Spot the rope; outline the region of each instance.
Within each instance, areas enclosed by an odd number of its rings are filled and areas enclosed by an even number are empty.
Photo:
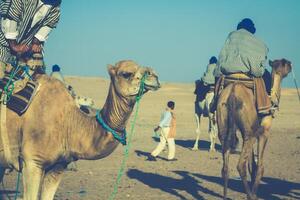
[[[125,129],[123,130],[122,135],[123,136],[119,136],[116,132],[116,131],[111,128],[106,124],[101,116],[101,110],[98,110],[96,116],[97,121],[99,122],[101,126],[109,132],[111,132],[114,138],[120,142],[121,144],[126,145],[126,134],[127,134]]]
[[[128,137],[128,143],[126,147],[125,145],[124,156],[121,165],[121,166],[118,173],[116,182],[114,186],[113,192],[111,194],[109,198],[109,200],[111,200],[115,199],[116,193],[117,195],[119,185],[121,180],[122,175],[123,176],[127,160],[129,156],[129,150],[131,146],[131,142],[134,134],[134,130],[137,117],[139,109],[139,104],[141,97],[142,97],[145,85],[145,80],[148,74],[145,74],[142,79],[141,82],[138,94],[136,98],[136,107],[134,117],[131,123],[131,126],[130,131]]]
[[[17,200],[18,195],[19,191],[20,180],[21,172],[18,172],[17,180],[16,187],[16,193],[14,199],[15,200]]]
[[[7,97],[3,102],[5,104],[9,101],[11,96],[13,92],[15,87],[14,83],[19,80],[18,78],[16,81],[13,81],[13,80],[20,71],[23,70],[25,75],[27,75],[31,81],[32,79],[32,78],[29,72],[30,69],[29,66],[25,65],[25,66],[16,65],[12,65],[14,68],[11,72],[9,76],[9,79],[7,83],[4,87],[4,89],[2,93],[4,93],[8,96]]]
[[[293,69],[292,67],[292,72],[294,83],[297,91],[299,102],[300,100],[300,94],[298,89],[297,80],[295,76],[295,74]]]

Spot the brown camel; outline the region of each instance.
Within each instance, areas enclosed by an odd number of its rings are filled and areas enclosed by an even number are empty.
[[[103,158],[109,155],[115,150],[119,143],[110,132],[106,131],[97,121],[95,115],[88,116],[79,110],[71,96],[61,82],[49,77],[45,75],[42,75],[36,79],[40,84],[40,88],[33,101],[26,113],[20,117],[13,112],[7,110],[7,127],[9,134],[9,139],[12,155],[11,159],[7,160],[3,151],[3,146],[0,146],[0,180],[2,181],[5,168],[13,168],[22,171],[24,191],[23,200],[52,200],[62,178],[64,170],[68,164],[79,159],[88,160],[94,160]],[[152,69],[138,66],[134,61],[120,61],[114,66],[108,66],[108,70],[111,80],[108,96],[100,114],[108,126],[114,130],[121,136],[125,129],[128,120],[133,110],[136,101],[136,97],[139,92],[142,77],[146,75],[144,93],[150,90],[157,90],[160,86],[157,75]]]
[[[219,138],[222,145],[223,163],[222,175],[224,180],[224,199],[226,199],[229,174],[228,173],[229,156],[230,152],[236,145],[236,130],[239,129],[242,135],[243,141],[243,146],[237,168],[241,177],[248,199],[257,199],[256,195],[258,187],[264,171],[263,160],[263,156],[267,141],[270,134],[270,130],[272,121],[272,116],[270,115],[263,117],[257,115],[253,91],[239,82],[229,84],[221,93],[218,101],[217,110],[217,122],[219,133]],[[271,99],[278,105],[280,97],[280,87],[281,81],[291,70],[291,62],[285,59],[270,61],[269,63],[272,68],[272,82]],[[253,158],[253,146],[256,141],[258,141],[257,147],[258,159],[256,164]],[[251,176],[252,188],[248,185],[247,178],[247,163],[252,166],[249,169]]]

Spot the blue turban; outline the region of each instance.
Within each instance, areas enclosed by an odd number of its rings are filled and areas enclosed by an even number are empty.
[[[209,64],[213,64],[217,63],[217,58],[214,56],[212,56],[209,61]]]
[[[256,29],[252,20],[248,18],[243,19],[241,22],[240,21],[237,27],[237,30],[242,29],[244,29],[248,31],[253,34],[256,32]]]
[[[52,71],[55,72],[59,72],[60,71],[60,67],[56,64],[52,66]]]
[[[62,0],[40,0],[45,4],[50,5],[55,7],[60,5]]]

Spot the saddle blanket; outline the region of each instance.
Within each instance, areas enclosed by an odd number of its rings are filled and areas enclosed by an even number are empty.
[[[23,87],[18,90],[14,91],[13,92],[8,98],[6,104],[9,109],[15,112],[20,116],[25,113],[29,106],[36,91],[38,84],[30,80],[26,81],[21,79],[19,80],[11,80],[14,81],[16,85],[20,84],[20,85],[24,84],[26,86],[21,86]],[[9,77],[5,76],[1,81],[0,79],[0,93],[2,96],[5,87],[9,81]]]

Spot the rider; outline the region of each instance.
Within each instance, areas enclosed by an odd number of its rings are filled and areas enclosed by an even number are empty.
[[[207,93],[214,90],[215,79],[214,72],[217,66],[217,58],[214,56],[212,56],[209,61],[209,63],[207,66],[206,71],[201,78],[201,80],[199,80],[195,81],[195,89],[194,94],[196,95],[195,106],[195,113],[198,113],[198,111],[201,112],[197,109],[201,109],[199,107],[199,102],[203,101],[205,98]]]
[[[65,80],[60,68],[59,65],[56,64],[52,66],[52,71],[50,75],[50,76],[60,81],[65,84]]]
[[[219,77],[222,73],[226,77],[230,76],[239,78],[242,77],[247,79],[253,79],[255,86],[258,109],[259,114],[266,114],[270,113],[271,103],[267,93],[265,83],[262,77],[266,70],[265,68],[265,64],[267,57],[268,49],[266,45],[259,39],[255,35],[256,29],[252,20],[248,18],[244,18],[237,26],[237,30],[230,33],[226,40],[224,45],[220,53],[219,57],[218,66],[215,71],[215,76]],[[269,80],[271,76],[265,76]],[[268,80],[269,84],[271,82]]]
[[[216,57],[214,56],[212,56],[209,61],[209,63],[207,67],[206,71],[202,77],[203,78],[201,78],[205,85],[213,86],[215,82],[215,78],[214,73],[215,69],[217,66],[217,61],[218,61]]]
[[[35,65],[42,65],[36,67],[44,68],[43,63],[42,50],[43,52],[43,45],[52,29],[55,28],[59,20],[61,0],[3,0],[0,4],[1,23],[0,32],[0,79],[3,78],[5,69],[8,73],[12,67],[8,64],[17,57],[20,66],[20,63],[29,65],[28,61],[34,59],[38,59],[38,62],[31,62],[32,66],[31,70],[35,71]]]

